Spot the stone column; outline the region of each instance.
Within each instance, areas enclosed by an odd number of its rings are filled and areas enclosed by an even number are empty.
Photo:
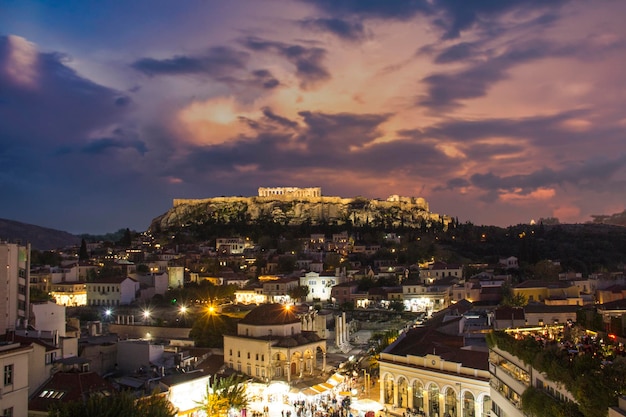
[[[393,385],[393,405],[396,407],[398,407],[399,403],[399,389],[397,381],[394,380]]]
[[[413,409],[414,408],[413,395],[413,389],[412,384],[407,386],[407,406],[409,409]]]
[[[325,372],[326,370],[326,352],[323,352],[323,359],[322,372]]]
[[[302,378],[303,374],[303,359],[301,356],[299,359],[299,377]]]

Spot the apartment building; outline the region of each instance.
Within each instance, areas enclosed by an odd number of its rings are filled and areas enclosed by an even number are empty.
[[[10,341],[5,342],[0,342],[0,370],[4,379],[0,383],[0,412],[2,416],[23,417],[27,417],[29,386],[29,355],[32,351],[33,347],[29,345],[24,345]]]
[[[6,312],[4,317],[0,321],[0,334],[4,334],[9,330],[13,330],[21,328],[25,328],[28,321],[29,309],[30,257],[30,245],[24,246],[12,243],[4,242],[0,242],[0,281],[0,311]]]

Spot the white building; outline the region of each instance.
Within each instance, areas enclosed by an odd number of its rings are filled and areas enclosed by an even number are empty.
[[[38,331],[58,332],[57,333],[59,337],[66,337],[66,307],[49,301],[45,302],[32,303],[30,307],[31,309],[30,325]]]
[[[429,265],[427,269],[420,269],[420,279],[425,283],[430,284],[442,278],[451,277],[459,279],[459,280],[463,278],[463,266],[455,264],[449,264],[441,262],[436,262],[430,265]]]
[[[86,283],[87,289],[87,297],[88,305],[93,306],[109,306],[128,305],[134,301],[139,290],[139,283],[128,277],[114,277]]]
[[[317,272],[308,272],[302,277],[300,277],[300,285],[309,287],[309,293],[306,299],[307,302],[318,301],[331,301],[331,291],[333,286],[345,282],[345,276],[341,275],[337,276],[333,275],[321,275]]]
[[[5,334],[7,330],[12,330],[18,328],[25,328],[28,321],[29,307],[30,257],[30,245],[26,246],[21,246],[16,244],[4,242],[0,242],[0,286],[0,311],[3,312],[3,316],[0,320],[0,334]]]
[[[0,343],[0,369],[3,373],[3,383],[0,389],[0,412],[3,416],[22,417],[27,417],[28,413],[29,377],[29,354],[34,349],[29,345],[21,345],[20,343],[6,342]]]

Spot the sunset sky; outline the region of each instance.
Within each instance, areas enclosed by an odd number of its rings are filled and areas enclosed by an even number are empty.
[[[211,0],[51,1],[1,0],[0,11],[0,217],[76,233],[105,233],[128,227],[140,232],[172,206],[172,199],[256,195],[259,186],[321,187],[325,196],[385,198],[393,194],[426,198],[433,212],[458,217],[460,221],[505,226],[553,216],[565,223],[590,221],[592,214],[613,214],[626,209],[626,1],[464,0]]]

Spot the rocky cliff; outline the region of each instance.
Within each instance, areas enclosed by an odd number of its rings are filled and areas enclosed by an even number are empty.
[[[442,222],[447,225],[451,218],[430,212],[427,202],[422,198],[392,196],[386,200],[372,200],[361,197],[350,198],[332,197],[296,198],[274,196],[276,197],[221,197],[202,199],[175,199],[172,209],[152,221],[150,230],[165,230],[210,222],[228,223],[233,222],[254,222],[260,219],[269,220],[286,225],[299,225],[307,221],[312,225],[324,223],[341,225],[350,222],[356,226],[368,224],[388,227],[409,226],[418,227],[425,223]]]

